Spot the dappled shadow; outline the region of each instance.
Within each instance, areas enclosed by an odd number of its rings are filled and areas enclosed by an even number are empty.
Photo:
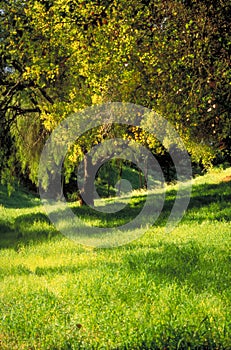
[[[39,205],[40,203],[38,196],[32,195],[27,191],[20,188],[20,190],[16,190],[9,195],[7,191],[6,187],[0,185],[0,204],[4,206],[6,208],[17,208],[21,209],[22,208],[29,208],[34,207]]]
[[[93,265],[90,265],[86,259],[85,263],[81,262],[74,265],[69,264],[67,265],[47,266],[43,267],[39,266],[35,267],[32,271],[28,266],[21,264],[15,266],[5,267],[0,267],[0,277],[10,276],[14,276],[16,275],[20,276],[25,275],[35,275],[39,277],[42,276],[54,276],[58,275],[69,274],[73,275],[78,274],[85,269],[89,270],[91,269],[96,270],[94,269],[102,267],[102,263],[100,260],[96,261],[95,260]],[[114,269],[118,271],[119,263],[105,262],[103,267],[104,269],[106,265],[110,270]],[[83,250],[79,249],[77,254],[85,253],[84,248]]]
[[[126,205],[123,209],[117,212],[113,213],[102,212],[105,210],[105,206],[98,206],[94,209],[86,206],[73,206],[72,209],[75,215],[89,222],[97,220],[99,227],[114,227],[123,225],[129,222],[135,218],[141,211],[144,205],[146,196],[137,197],[137,200],[133,200]],[[109,202],[108,207],[109,208],[112,206]],[[116,204],[123,204],[118,201]]]
[[[231,184],[222,182],[218,184],[206,184],[193,186],[189,204],[187,208],[184,217],[181,219],[184,223],[197,221],[196,222],[200,223],[206,220],[207,221],[223,221],[230,222],[231,218]],[[160,216],[154,225],[163,227],[166,223],[167,219],[169,216],[173,207],[177,192],[175,190],[171,190],[166,194],[166,198],[164,206]]]
[[[205,220],[214,221],[223,221],[230,222],[231,218],[231,184],[222,182],[218,184],[208,184],[198,185],[193,189],[190,202],[187,211],[188,215],[185,216],[184,221],[197,221],[199,224]]]
[[[15,229],[17,229],[21,231],[23,231],[24,227],[29,225],[33,225],[36,223],[45,223],[49,224],[50,222],[50,221],[47,215],[43,213],[39,212],[35,213],[25,214],[18,216],[15,220],[14,225]]]
[[[221,182],[217,184],[203,184],[194,186],[192,191],[191,198],[195,199],[199,197],[202,199],[202,203],[211,203],[211,201],[221,200],[225,196],[229,196],[230,200],[231,198],[231,183],[223,182]]]
[[[7,221],[1,220],[0,223],[0,248],[13,248],[17,250],[21,245],[26,245],[33,242],[34,243],[48,240],[61,235],[56,231],[54,227],[50,222],[49,218],[44,214],[39,212],[37,213],[33,213],[17,216],[13,224]]]
[[[205,220],[212,220],[225,221],[229,222],[231,218],[231,186],[227,183],[218,183],[220,184],[212,185],[206,184],[194,186],[192,190],[190,201],[183,220],[184,222],[191,221],[196,221],[200,223]],[[142,196],[134,198],[127,204],[125,208],[118,212],[114,213],[108,213],[100,212],[102,206],[98,206],[95,210],[88,207],[83,207],[73,206],[72,211],[77,215],[84,220],[91,221],[97,220],[99,227],[114,227],[126,224],[135,218],[142,210],[146,199],[146,195],[142,195]],[[153,226],[165,226],[174,204],[177,193],[178,192],[174,189],[167,192],[164,205],[160,215]],[[150,205],[147,211],[149,214],[156,213],[156,208]],[[155,202],[156,194],[150,194],[151,201]],[[195,211],[198,215],[194,215]]]
[[[192,193],[189,205],[183,220],[184,223],[193,222],[214,221],[212,220],[230,222],[231,216],[231,185],[227,182],[216,184],[207,184],[197,185],[193,187]],[[29,242],[35,242],[48,239],[61,234],[57,233],[54,226],[50,222],[47,216],[42,213],[32,213],[18,216],[13,223],[0,218],[0,248],[13,247],[17,247],[19,243],[26,244]],[[91,224],[101,227],[109,228],[124,225],[137,217],[143,208],[146,200],[146,194],[140,196],[131,198],[130,202],[121,210],[115,213],[109,213],[101,212],[85,206],[81,207],[73,205],[71,207],[75,215]],[[38,200],[28,197],[20,192],[18,198],[16,192],[9,198],[5,191],[4,196],[5,201],[4,205],[9,208],[15,208],[31,206],[38,205]],[[164,205],[160,215],[153,226],[157,227],[164,227],[174,204],[177,191],[174,189],[167,192]],[[154,212],[155,208],[150,206],[148,210],[150,215]],[[150,196],[154,203],[156,194],[151,194]],[[97,209],[105,209],[105,206],[101,208],[100,203]],[[2,197],[2,188],[0,188],[1,199]],[[117,203],[120,204],[120,198]]]
[[[226,350],[230,349],[223,345],[223,342],[218,340],[214,340],[213,337],[204,337],[205,339],[201,340],[200,334],[199,330],[195,329],[193,327],[189,328],[188,325],[185,325],[180,328],[175,329],[173,324],[170,326],[168,326],[168,336],[166,336],[166,329],[159,327],[158,338],[161,339],[161,348],[159,341],[155,339],[149,342],[142,341],[140,345],[136,345],[134,349],[137,350],[168,350],[172,349],[183,350],[187,349],[196,350]],[[207,316],[203,318],[200,325],[204,330],[205,335],[209,329],[210,331],[210,322]],[[111,350],[124,350],[133,349],[133,342],[130,346],[129,342],[126,346],[112,348]],[[195,345],[195,340],[196,338],[196,343],[200,344]]]
[[[0,248],[6,248],[11,246],[15,244],[16,236],[16,234],[13,226],[9,221],[0,219]]]
[[[210,290],[224,293],[226,289],[229,290],[231,282],[230,269],[231,257],[229,256],[227,251],[220,251],[215,248],[210,250],[208,255],[208,248],[204,247],[200,247],[195,241],[190,241],[184,244],[162,243],[162,242],[148,249],[146,248],[137,250],[137,247],[128,250],[128,254],[124,253],[124,268],[128,269],[130,275],[143,273],[145,271],[149,279],[162,284],[168,284],[174,281],[180,285],[187,283],[188,287],[193,288],[197,293],[207,290],[209,285]]]
[[[93,265],[87,257],[75,265],[70,260],[59,266],[38,266],[31,270],[28,266],[21,264],[14,266],[0,268],[0,275],[5,276],[9,275],[16,276],[32,275],[43,280],[43,276],[52,276],[67,274],[77,279],[80,272],[84,269],[92,269],[96,270],[103,268],[117,278],[120,273],[122,278],[126,278],[136,281],[142,278],[148,283],[141,289],[141,293],[149,292],[153,293],[152,289],[148,290],[149,286],[155,285],[157,291],[161,291],[163,285],[172,285],[178,289],[185,288],[188,293],[194,292],[202,294],[202,297],[209,298],[215,296],[219,298],[227,297],[230,289],[230,269],[231,259],[227,247],[209,245],[205,246],[193,240],[185,242],[149,242],[147,246],[138,243],[102,251],[107,259],[107,254],[110,259],[101,260],[97,255]],[[32,213],[18,216],[14,222],[0,219],[0,246],[13,247],[18,251],[21,244],[35,243],[52,239],[58,234],[44,213]],[[216,185],[204,185],[198,186],[193,189],[191,200],[184,221],[222,220],[230,223],[230,206],[231,192],[229,184],[220,184]],[[204,326],[202,330],[188,327],[187,321],[185,326],[171,320],[171,325],[159,323],[160,330],[159,335],[162,339],[166,339],[166,350],[172,338],[179,349],[195,348],[193,342],[198,333],[198,337],[204,332],[206,339],[200,340],[200,345],[196,349],[223,349],[222,345],[211,336],[210,344],[206,332],[211,323],[206,324],[206,319],[202,314],[202,320],[198,327]],[[102,214],[100,220],[105,224],[103,220],[107,217],[106,225],[114,225],[119,217],[120,223],[130,220],[140,212],[145,200],[145,196],[129,203],[120,214]],[[176,191],[168,192],[162,214],[155,225],[163,226],[169,214],[174,203]],[[75,214],[89,220],[99,219],[99,213],[84,207],[74,207]],[[136,345],[136,349],[159,349],[154,339],[151,344],[144,343]],[[110,253],[116,249],[121,250],[117,256]],[[133,348],[133,344],[127,344],[126,348]],[[147,300],[152,300],[152,295],[147,295]],[[166,327],[168,327],[168,338],[166,338]],[[115,258],[116,262],[108,261]],[[113,283],[113,278],[109,281]],[[115,288],[119,285],[115,283]]]

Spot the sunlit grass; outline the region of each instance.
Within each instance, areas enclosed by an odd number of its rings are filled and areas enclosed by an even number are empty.
[[[0,307],[1,318],[0,339],[0,349],[50,349],[54,350],[89,349],[229,349],[231,342],[231,274],[230,270],[231,260],[230,248],[231,244],[231,187],[229,182],[222,180],[231,174],[231,168],[224,171],[215,171],[203,177],[199,177],[194,180],[191,202],[183,220],[173,231],[167,234],[164,225],[172,206],[174,199],[175,187],[169,187],[163,212],[154,226],[138,239],[123,246],[111,249],[97,249],[80,245],[58,233],[48,220],[38,200],[20,192],[9,199],[2,188],[0,192],[2,200],[0,223]],[[116,216],[112,216],[105,221],[105,213],[98,217],[87,209],[83,209],[72,203],[71,206],[90,223],[95,223],[116,225]],[[144,193],[135,192],[129,206],[117,220],[127,220],[133,217],[144,199]],[[127,202],[127,198],[118,199]]]

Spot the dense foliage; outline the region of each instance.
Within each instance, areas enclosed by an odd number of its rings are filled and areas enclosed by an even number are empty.
[[[0,66],[0,99],[1,173],[8,180],[13,176],[29,179],[36,184],[39,157],[45,141],[54,128],[71,112],[75,112],[87,106],[110,101],[119,101],[132,102],[155,110],[171,121],[182,137],[193,160],[206,166],[211,164],[212,159],[222,157],[227,159],[230,149],[230,71],[230,57],[231,43],[230,17],[231,3],[222,1],[176,1],[104,0],[92,1],[68,0],[18,1],[6,0],[0,4],[0,29],[1,33],[0,48],[1,55]],[[102,127],[81,139],[79,144],[73,147],[65,164],[65,177],[70,177],[70,172],[93,144],[104,140],[105,134],[112,135],[113,129]],[[133,138],[147,146],[146,137],[140,137],[141,130],[133,130]],[[165,152],[156,143],[152,148],[154,153]]]

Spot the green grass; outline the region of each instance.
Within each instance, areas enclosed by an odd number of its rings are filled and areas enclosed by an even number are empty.
[[[165,233],[164,225],[173,205],[176,191],[174,187],[169,187],[163,212],[153,228],[137,240],[123,246],[111,249],[97,249],[81,246],[58,233],[46,217],[38,199],[18,190],[9,198],[4,188],[0,187],[0,198],[2,205],[0,209],[0,349],[43,349],[47,350],[106,349],[231,349],[231,256],[230,252],[231,234],[231,183],[221,181],[231,174],[230,168],[223,171],[215,171],[194,180],[191,202],[184,218],[178,226],[169,234]],[[126,222],[138,213],[145,199],[144,195],[137,192],[120,214],[107,216],[103,213],[99,217],[93,211],[70,204],[75,212],[89,222],[96,222],[103,226],[112,226]],[[126,197],[118,199],[126,202]]]

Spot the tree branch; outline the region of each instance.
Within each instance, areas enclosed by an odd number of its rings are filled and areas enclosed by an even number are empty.
[[[43,88],[39,87],[38,88],[39,90],[42,95],[49,103],[54,104],[54,103],[53,99],[49,96]]]

